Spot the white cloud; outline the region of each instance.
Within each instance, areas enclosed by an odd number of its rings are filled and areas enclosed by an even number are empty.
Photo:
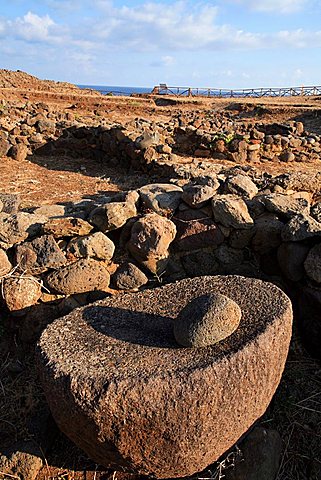
[[[55,26],[55,22],[51,19],[49,15],[41,17],[31,12],[29,12],[21,18],[20,17],[16,18],[13,22],[8,22],[9,27],[13,28],[16,36],[20,36],[19,37],[29,41],[35,41],[33,40],[42,41],[47,40],[50,35],[50,31],[53,26]]]
[[[311,3],[311,0],[234,0],[234,3],[242,4],[249,8],[253,10],[264,12],[272,12],[286,14],[294,13],[302,10]]]

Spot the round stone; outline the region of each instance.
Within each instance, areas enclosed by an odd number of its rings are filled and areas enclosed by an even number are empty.
[[[237,328],[240,322],[241,316],[241,310],[235,301],[224,295],[217,293],[211,293],[202,295],[192,300],[180,313],[174,323],[174,335],[178,344],[185,347],[203,347],[215,344],[231,335]]]

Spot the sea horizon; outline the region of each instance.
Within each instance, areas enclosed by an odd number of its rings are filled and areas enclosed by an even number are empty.
[[[90,89],[95,90],[105,95],[111,94],[117,96],[121,96],[123,95],[128,96],[132,94],[136,94],[151,93],[153,87],[138,87],[126,86],[94,85],[89,85],[77,84],[78,87],[82,89]]]

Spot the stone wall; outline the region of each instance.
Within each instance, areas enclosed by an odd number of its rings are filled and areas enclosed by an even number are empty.
[[[191,181],[179,179],[174,183],[146,185],[137,191],[122,192],[111,197],[102,197],[64,205],[45,205],[26,211],[19,209],[19,198],[13,195],[0,194],[0,268],[2,309],[13,322],[17,322],[20,334],[25,341],[34,339],[45,324],[77,307],[122,290],[148,288],[187,277],[222,274],[237,274],[273,281],[292,297],[302,331],[313,353],[318,353],[321,331],[321,202],[315,197],[320,188],[320,178],[289,175],[262,180],[239,169],[222,170],[220,174],[195,178]]]
[[[93,158],[99,161],[134,169],[159,173],[160,165],[165,173],[171,170],[177,162],[177,156],[193,157],[196,161],[217,159],[234,161],[239,164],[255,161],[269,162],[316,161],[320,160],[320,136],[306,130],[302,122],[291,121],[285,124],[268,124],[261,121],[246,121],[243,117],[228,109],[224,111],[202,113],[198,111],[174,115],[166,122],[155,122],[143,119],[136,119],[121,125],[109,121],[107,116],[103,120],[97,113],[87,116],[74,113],[72,106],[64,111],[59,111],[44,103],[18,102],[1,102],[0,107],[0,156],[8,154],[19,161],[34,153],[44,155],[64,155],[76,157]]]

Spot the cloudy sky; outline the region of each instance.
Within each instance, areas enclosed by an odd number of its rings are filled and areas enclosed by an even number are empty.
[[[214,1],[168,0],[160,1],[122,0],[1,0],[0,19],[0,67],[15,70],[20,69],[43,78],[68,81],[80,84],[104,85],[149,86],[165,83],[171,85],[226,88],[316,85],[321,85],[321,0],[218,0]]]

